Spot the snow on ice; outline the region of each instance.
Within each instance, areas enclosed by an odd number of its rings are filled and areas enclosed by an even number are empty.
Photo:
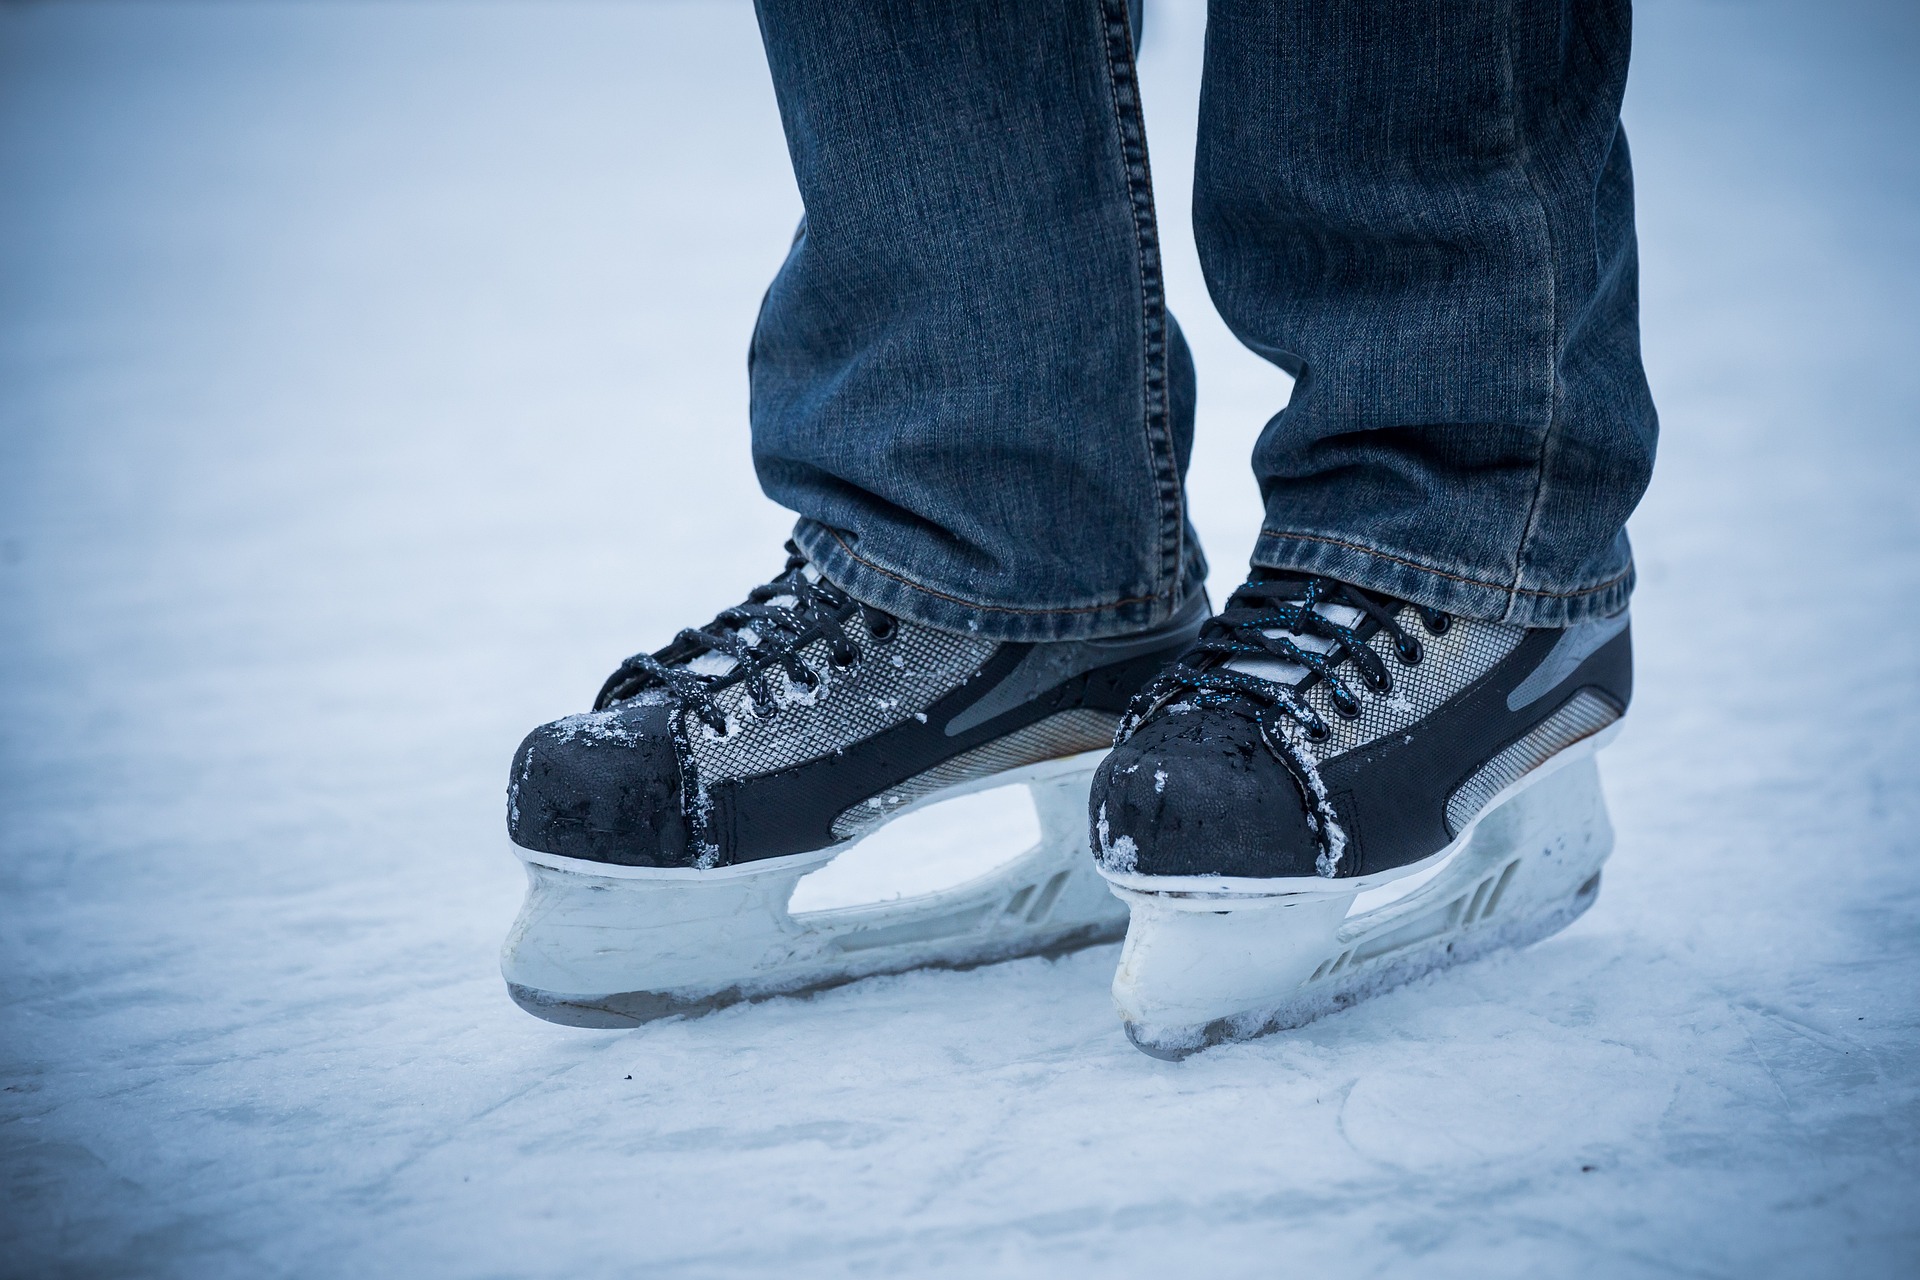
[[[1639,181],[1647,359],[1665,425],[1660,471],[1633,528],[1640,558],[1637,708],[1604,763],[1620,840],[1595,909],[1541,947],[1434,977],[1299,1031],[1165,1065],[1128,1047],[1107,1001],[1117,951],[907,976],[611,1035],[540,1024],[507,1002],[494,959],[522,887],[501,824],[511,750],[529,726],[585,707],[618,660],[709,618],[779,568],[788,519],[756,493],[748,454],[743,353],[756,306],[800,212],[746,4],[45,4],[0,8],[0,1033],[1,1269],[13,1275],[272,1276],[985,1275],[1904,1276],[1920,1272],[1920,857],[1920,431],[1919,19],[1912,6],[1647,3],[1627,106]],[[1224,594],[1259,522],[1244,457],[1287,380],[1235,345],[1208,308],[1184,219],[1201,29],[1195,8],[1154,2],[1142,62],[1175,302],[1203,373],[1193,508]],[[994,824],[918,827],[926,847]]]

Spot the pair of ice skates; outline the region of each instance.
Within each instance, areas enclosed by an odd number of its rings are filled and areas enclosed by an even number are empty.
[[[1431,970],[1552,934],[1591,905],[1611,839],[1592,754],[1615,730],[1631,693],[1625,616],[1553,631],[1462,620],[1320,578],[1259,572],[1213,617],[1198,597],[1161,629],[1116,639],[1023,645],[933,630],[854,601],[794,553],[781,575],[708,625],[620,666],[590,712],[535,729],[514,759],[508,825],[529,873],[529,894],[506,942],[502,966],[514,999],[535,1015],[572,1025],[614,1027],[926,966],[966,966],[1125,939],[1113,993],[1130,1039],[1165,1058],[1302,1023]],[[1027,852],[968,882],[892,902],[794,911],[795,885],[897,817],[969,792],[1012,785],[1030,789],[1042,836]]]

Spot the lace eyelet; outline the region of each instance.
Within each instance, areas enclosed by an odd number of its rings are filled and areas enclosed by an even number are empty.
[[[1391,676],[1383,670],[1381,678],[1377,683],[1370,678],[1366,680],[1368,688],[1378,695],[1386,695],[1393,692],[1393,684]]]
[[[1362,710],[1357,702],[1350,705],[1336,700],[1332,702],[1335,713],[1347,720],[1357,720],[1362,715]]]
[[[849,668],[859,661],[861,655],[859,650],[855,649],[848,652],[844,657],[837,653],[829,655],[829,661],[832,666],[842,670]]]
[[[1332,736],[1330,728],[1323,723],[1316,723],[1306,727],[1305,736],[1309,741],[1317,743],[1326,741]]]
[[[1437,613],[1430,618],[1423,616],[1423,624],[1430,633],[1437,636],[1444,635],[1450,630],[1452,624],[1449,616],[1443,613]]]
[[[1402,664],[1410,667],[1417,665],[1422,661],[1424,654],[1423,648],[1415,638],[1408,637],[1404,645],[1396,645],[1396,653]]]
[[[877,614],[867,618],[867,630],[874,640],[884,643],[894,638],[898,631],[898,624],[894,619],[882,614]]]

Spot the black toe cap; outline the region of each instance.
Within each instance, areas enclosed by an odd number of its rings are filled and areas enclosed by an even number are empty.
[[[628,704],[597,713],[569,717],[537,728],[526,737],[515,756],[507,794],[510,838],[525,848],[575,858],[632,866],[688,866],[686,823],[681,809],[681,774],[672,739],[671,708],[664,704]]]
[[[1264,745],[1250,721],[1229,712],[1197,710],[1164,715],[1143,726],[1104,761],[1096,775],[1089,800],[1094,845],[1107,869],[1150,875],[1204,875],[1262,877],[1314,875],[1316,850],[1300,790],[1288,772]]]

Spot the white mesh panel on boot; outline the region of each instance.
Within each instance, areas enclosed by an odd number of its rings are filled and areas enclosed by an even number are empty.
[[[1418,640],[1424,652],[1420,664],[1409,667],[1400,663],[1391,636],[1384,631],[1374,634],[1368,645],[1379,654],[1394,684],[1390,693],[1373,693],[1350,660],[1334,670],[1361,705],[1361,715],[1352,721],[1337,714],[1325,682],[1316,682],[1304,699],[1321,714],[1332,736],[1311,746],[1312,754],[1324,761],[1417,723],[1494,667],[1519,645],[1525,629],[1456,618],[1443,636],[1428,633],[1414,608],[1401,608],[1396,619],[1409,636]]]
[[[996,640],[939,631],[902,620],[894,637],[883,643],[864,635],[856,620],[847,630],[863,656],[844,670],[829,663],[829,645],[819,640],[800,650],[801,660],[819,676],[820,685],[811,691],[794,683],[776,666],[765,677],[780,706],[770,715],[756,715],[750,708],[745,682],[728,687],[715,697],[714,706],[727,719],[728,731],[724,736],[694,717],[688,727],[696,771],[703,784],[775,772],[829,754],[916,716],[969,678],[998,646]]]

